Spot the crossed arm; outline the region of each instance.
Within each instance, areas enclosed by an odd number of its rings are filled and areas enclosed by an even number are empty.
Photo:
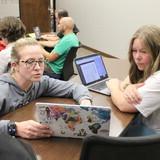
[[[111,97],[114,104],[118,107],[120,111],[125,112],[137,112],[137,108],[136,110],[135,105],[140,103],[141,101],[141,97],[138,92],[137,89],[143,85],[143,83],[136,84],[132,84],[129,82],[129,78],[128,77],[123,81],[121,81],[117,79],[112,79],[107,82],[107,85],[111,91]]]

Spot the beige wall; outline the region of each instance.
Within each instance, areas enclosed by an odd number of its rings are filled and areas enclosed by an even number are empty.
[[[99,50],[106,53],[122,58],[127,58],[127,54],[129,41],[132,35],[141,25],[148,24],[153,24],[160,25],[160,17],[159,19],[160,11],[160,0],[57,0],[57,8],[65,8],[69,11],[70,15],[74,18],[76,23],[80,30],[79,37],[82,43],[91,47]]]
[[[14,16],[19,17],[19,0],[0,0],[0,18],[7,16]]]

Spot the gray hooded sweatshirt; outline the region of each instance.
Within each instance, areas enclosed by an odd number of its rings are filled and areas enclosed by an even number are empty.
[[[9,73],[1,75],[0,76],[0,116],[1,116],[7,113],[15,110],[29,103],[33,100],[37,99],[39,97],[46,97],[44,96],[53,97],[63,97],[72,98],[78,102],[78,103],[83,99],[90,99],[91,101],[91,97],[87,88],[82,85],[77,84],[67,81],[67,82],[54,79],[47,76],[42,76],[41,80],[38,82],[34,82],[33,84],[27,92],[21,89],[14,80]],[[9,120],[0,120],[0,133],[4,133],[6,134],[8,133],[7,126],[9,122]]]

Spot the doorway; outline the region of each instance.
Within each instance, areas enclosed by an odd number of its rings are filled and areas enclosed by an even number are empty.
[[[19,0],[19,4],[20,16],[21,19],[25,25],[27,30],[27,33],[29,33],[33,32],[33,27],[38,26],[40,27],[41,32],[49,32],[51,31],[50,18],[50,13],[48,9],[50,5],[50,0]]]

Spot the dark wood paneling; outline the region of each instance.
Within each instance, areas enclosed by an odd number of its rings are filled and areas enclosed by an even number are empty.
[[[47,32],[51,30],[50,27],[50,15],[48,9],[50,0],[19,0],[20,13],[20,17],[23,22],[26,26],[27,30],[27,33],[32,32],[33,32],[33,27],[35,26],[39,26],[42,32]]]

